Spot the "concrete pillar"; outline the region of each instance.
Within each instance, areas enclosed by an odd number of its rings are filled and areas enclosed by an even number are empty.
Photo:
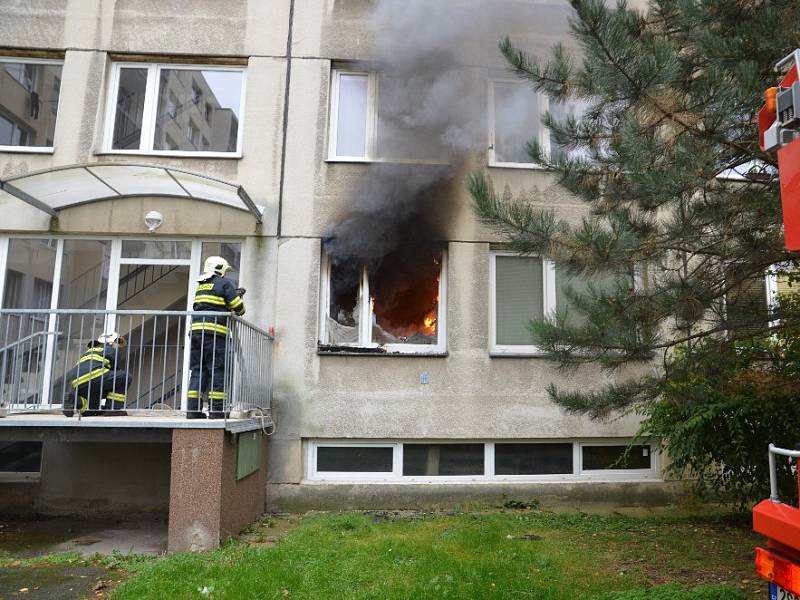
[[[266,488],[266,438],[260,434],[261,465],[258,470],[236,481],[237,441],[236,436],[221,429],[174,429],[172,436],[172,447],[168,537],[168,552],[213,550],[224,540],[234,535],[264,512]]]

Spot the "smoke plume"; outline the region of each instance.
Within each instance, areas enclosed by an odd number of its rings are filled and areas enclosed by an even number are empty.
[[[366,265],[374,282],[375,313],[387,312],[383,322],[389,322],[402,312],[404,321],[412,321],[436,308],[439,293],[431,295],[438,278],[441,243],[446,237],[443,225],[455,209],[454,201],[463,182],[463,167],[470,154],[487,152],[487,66],[503,69],[497,46],[500,37],[524,27],[525,33],[541,34],[542,48],[551,46],[553,30],[565,30],[565,9],[552,10],[553,3],[539,0],[376,0],[371,20],[376,62],[368,67],[378,74],[376,137],[373,160],[366,173],[353,190],[347,213],[326,232],[325,247],[340,272],[355,272],[353,265]],[[409,282],[399,286],[394,280]]]

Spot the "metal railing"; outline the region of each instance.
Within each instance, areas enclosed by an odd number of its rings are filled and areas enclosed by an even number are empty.
[[[776,455],[786,456],[787,457],[796,459],[800,459],[800,450],[792,450],[776,447],[774,444],[770,443],[768,449],[768,454],[770,477],[770,500],[774,502],[780,502],[778,491],[778,487],[776,461]]]
[[[226,313],[211,312],[135,310],[0,309],[0,408],[11,414],[19,412],[57,411],[87,415],[120,414],[118,410],[148,412],[198,410],[197,400],[206,400],[205,408],[226,417],[270,408],[272,389],[272,336],[242,319]],[[97,357],[79,361],[104,332],[116,331],[127,340],[124,347],[105,347],[107,362]],[[204,329],[192,332],[192,323],[205,322]]]

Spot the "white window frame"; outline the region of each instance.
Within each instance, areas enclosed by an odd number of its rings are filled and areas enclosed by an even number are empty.
[[[344,69],[332,69],[331,74],[331,87],[329,128],[328,161],[335,162],[374,162],[376,151],[377,107],[377,73],[366,71],[352,71]],[[336,151],[338,139],[338,117],[340,82],[342,76],[358,76],[367,77],[367,91],[365,156],[357,156],[337,155]]]
[[[241,158],[244,132],[247,72],[246,67],[193,64],[114,62],[109,80],[110,84],[108,88],[103,137],[103,153],[117,154],[210,158]],[[237,147],[235,152],[159,150],[154,150],[155,124],[157,113],[158,89],[161,69],[201,71],[221,71],[241,73],[240,108],[237,135]],[[113,139],[120,74],[122,68],[148,69],[142,120],[142,132],[139,149],[113,149]]]
[[[534,344],[526,345],[497,344],[497,327],[496,260],[498,256],[503,257],[507,256],[521,258],[538,260],[542,261],[542,274],[543,312],[545,318],[554,315],[556,308],[556,273],[555,262],[539,256],[524,256],[510,251],[492,250],[490,254],[490,291],[489,314],[489,350],[491,355],[536,356],[543,354],[543,350]]]
[[[399,444],[387,442],[382,443],[366,442],[342,442],[338,441],[330,442],[321,440],[309,443],[307,453],[307,471],[309,479],[323,481],[346,481],[351,480],[376,481],[394,481],[402,475],[402,470],[398,471],[402,462],[400,455],[401,448]],[[393,448],[392,470],[384,472],[365,471],[361,472],[339,471],[317,471],[318,450],[320,447],[355,448]]]
[[[443,248],[440,268],[438,309],[437,318],[437,344],[379,344],[372,341],[372,305],[369,290],[369,279],[366,267],[361,268],[361,282],[359,288],[359,343],[337,344],[337,347],[344,347],[385,349],[391,354],[444,355],[447,350],[446,318],[447,310],[447,249]],[[323,251],[321,264],[322,268],[320,292],[319,321],[319,334],[318,339],[320,344],[329,345],[322,340],[327,340],[327,320],[329,316],[331,279],[331,256]]]
[[[600,469],[592,470],[583,468],[583,447],[612,446],[623,446],[629,444],[632,440],[613,440],[605,439],[593,441],[583,441],[575,445],[577,454],[576,470],[577,474],[586,478],[611,480],[626,479],[632,476],[648,479],[657,477],[660,470],[660,453],[653,443],[642,441],[636,445],[649,446],[650,469]]]
[[[482,440],[468,439],[386,439],[372,440],[306,439],[304,445],[306,456],[305,483],[351,483],[424,484],[515,483],[548,482],[584,482],[662,480],[660,450],[657,442],[650,440],[637,441],[638,445],[649,446],[650,469],[583,470],[582,465],[582,450],[584,446],[624,446],[631,442],[633,438],[589,438],[542,439],[535,438]],[[403,444],[484,444],[484,473],[464,476],[403,476]],[[572,473],[533,475],[495,475],[495,446],[499,443],[541,444],[572,444]],[[391,471],[381,472],[317,472],[317,451],[318,447],[393,447],[393,462]]]
[[[496,134],[495,123],[496,119],[495,106],[495,85],[526,85],[521,80],[512,78],[490,78],[488,84],[488,147],[487,154],[488,166],[494,167],[540,170],[544,168],[540,165],[535,163],[497,161],[495,146]],[[549,98],[545,94],[537,93],[537,104],[539,111],[540,126],[538,140],[542,148],[549,150],[550,140],[549,130],[541,122],[541,118],[549,108]]]
[[[64,61],[60,59],[44,59],[10,56],[0,56],[0,68],[5,69],[5,63],[12,63],[50,65],[58,65],[62,67],[62,88],[63,88],[63,72]],[[55,138],[52,146],[26,146],[0,145],[0,152],[32,153],[45,154],[53,154],[55,147]],[[58,101],[56,107],[56,125],[57,127],[58,115],[61,107],[62,95],[63,90],[60,88]]]

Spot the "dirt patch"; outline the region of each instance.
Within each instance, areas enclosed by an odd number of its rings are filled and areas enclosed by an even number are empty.
[[[244,529],[238,537],[239,541],[254,547],[267,548],[274,546],[284,537],[296,527],[303,515],[297,514],[281,514],[267,515],[263,516],[250,526]]]
[[[109,573],[95,566],[82,564],[75,565],[51,564],[45,564],[36,566],[7,567],[0,569],[0,599],[22,598],[29,600],[70,600],[89,597],[100,598],[106,597],[107,592],[116,584],[116,580],[110,578]]]

